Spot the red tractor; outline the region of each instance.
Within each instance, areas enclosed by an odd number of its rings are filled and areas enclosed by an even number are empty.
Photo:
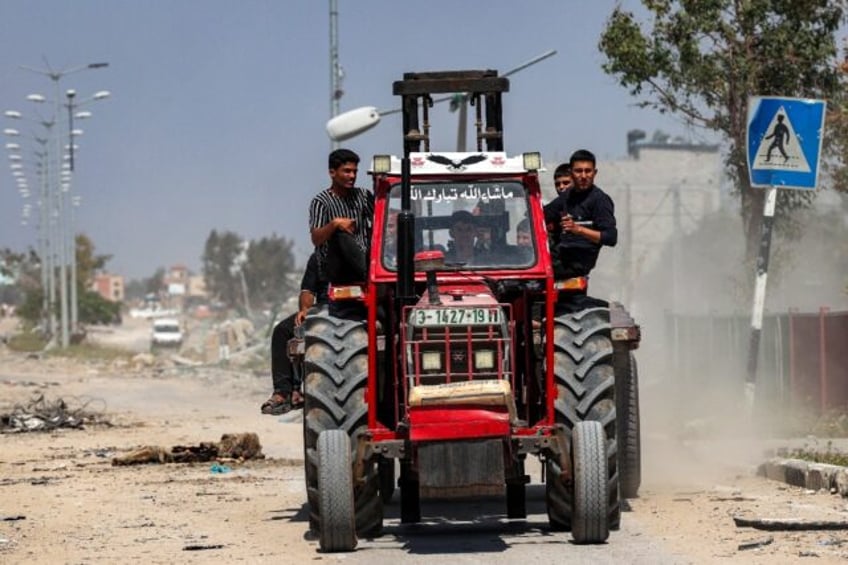
[[[408,73],[393,85],[403,104],[404,157],[374,156],[371,171],[375,203],[369,277],[361,286],[331,287],[329,307],[308,317],[305,324],[304,436],[306,477],[311,526],[318,534],[322,551],[352,551],[359,537],[380,535],[384,506],[399,485],[401,523],[421,521],[421,497],[503,493],[508,518],[525,518],[525,458],[532,454],[543,460],[547,509],[552,530],[570,530],[576,543],[602,543],[619,524],[621,495],[634,496],[639,484],[638,390],[633,352],[640,340],[639,328],[622,307],[586,296],[587,278],[553,280],[538,174],[542,162],[537,152],[509,158],[503,151],[501,97],[510,84],[495,71]],[[434,152],[430,150],[428,113],[434,94],[465,92],[476,111],[477,152],[467,153]],[[473,253],[461,255],[457,217],[473,228]]]

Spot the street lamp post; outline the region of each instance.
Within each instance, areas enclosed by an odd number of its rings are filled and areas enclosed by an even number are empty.
[[[44,127],[46,131],[45,137],[31,136],[33,140],[41,146],[41,150],[33,152],[38,159],[35,165],[35,172],[38,176],[40,195],[39,206],[38,241],[41,260],[41,279],[43,292],[42,311],[42,320],[44,329],[49,331],[51,336],[56,336],[57,324],[55,313],[55,261],[52,231],[55,216],[49,182],[50,162],[48,143],[51,137],[54,121],[26,119],[20,112],[10,110],[3,113],[8,119],[32,121]],[[12,165],[13,173],[20,188],[28,187],[21,162],[17,161]],[[5,128],[3,133],[12,137],[21,137],[20,132],[13,128]],[[16,143],[8,143],[7,149],[18,151],[21,147]],[[40,95],[29,95],[28,99],[34,101],[44,101]]]
[[[75,169],[75,151],[77,147],[74,138],[83,134],[82,130],[73,128],[74,118],[83,119],[92,117],[91,112],[86,111],[76,112],[75,110],[91,102],[102,100],[110,96],[110,92],[103,90],[97,92],[89,98],[82,101],[75,102],[76,90],[70,89],[66,91],[68,118],[68,127],[69,143],[67,147],[68,152],[66,156],[68,160],[67,178],[63,180],[63,188],[67,187],[66,193],[70,194],[71,182],[72,175]],[[70,325],[75,331],[78,327],[79,315],[78,291],[79,283],[78,279],[75,212],[74,208],[79,205],[79,198],[72,195],[69,209],[70,221],[68,240],[68,255],[71,263],[70,290]]]
[[[75,231],[76,227],[76,210],[79,206],[81,201],[81,196],[75,194],[71,199],[71,204],[70,217],[72,242],[71,285],[71,323],[73,328],[77,328],[79,318],[78,313],[78,288],[76,251],[77,251]]]
[[[342,141],[356,136],[376,126],[383,116],[401,112],[401,107],[389,110],[380,110],[372,106],[364,106],[336,115],[327,122],[326,129],[329,137],[335,142]],[[468,93],[457,93],[432,100],[433,104],[451,101],[451,111],[459,111],[459,116],[457,138],[457,152],[464,152],[466,148],[466,142]],[[499,76],[507,77],[548,58],[556,54],[557,50],[549,50],[507,71]]]
[[[66,241],[68,228],[68,222],[65,216],[68,205],[66,192],[62,190],[60,172],[62,170],[61,135],[57,126],[54,141],[54,162],[53,179],[54,195],[56,203],[56,230],[58,244],[54,245],[58,253],[59,268],[60,312],[61,319],[60,328],[61,347],[66,348],[70,344],[68,276],[68,262]],[[108,67],[108,63],[91,63],[91,64],[55,71],[48,66],[47,69],[37,69],[21,65],[22,69],[46,76],[54,82],[54,121],[58,120],[61,113],[61,97],[60,80],[67,75],[84,70]],[[37,102],[43,102],[44,98],[36,95],[27,98]]]

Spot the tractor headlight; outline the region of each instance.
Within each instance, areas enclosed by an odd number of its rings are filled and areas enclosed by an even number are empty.
[[[387,173],[391,171],[391,155],[374,155],[372,163],[372,170],[376,173]]]
[[[439,371],[442,369],[441,354],[440,352],[423,352],[421,358],[422,370],[427,371]]]
[[[522,154],[524,168],[529,171],[537,171],[542,168],[542,164],[541,153],[537,152],[530,152]]]
[[[490,350],[480,350],[474,352],[474,364],[477,369],[493,369],[495,365],[495,358],[494,351]]]

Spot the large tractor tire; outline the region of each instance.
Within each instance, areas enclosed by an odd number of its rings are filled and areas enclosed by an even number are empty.
[[[607,462],[604,431],[600,422],[590,421],[576,423],[572,436],[572,451],[574,475],[574,506],[572,520],[572,536],[576,544],[603,543],[609,537],[609,522],[607,488]]]
[[[325,430],[343,430],[351,438],[352,462],[356,462],[358,436],[367,429],[368,407],[365,400],[368,366],[366,325],[362,322],[336,318],[324,310],[307,318],[305,325],[304,388],[305,398],[304,425],[305,469],[311,528],[321,524],[318,481],[320,463],[317,452],[317,439]],[[383,510],[379,492],[379,477],[374,462],[365,462],[362,481],[354,483],[356,531],[360,538],[379,536],[382,528]]]
[[[614,368],[612,364],[613,350],[610,334],[609,312],[608,308],[590,308],[579,312],[557,316],[554,322],[554,372],[557,395],[554,403],[556,423],[562,424],[573,442],[573,432],[577,424],[584,421],[599,421],[605,433],[605,449],[607,468],[607,512],[609,529],[617,529],[620,523],[619,481],[617,455],[617,434]],[[574,496],[573,485],[563,481],[561,467],[558,458],[549,458],[546,463],[546,500],[550,525],[553,530],[571,530],[574,508]]]
[[[620,384],[619,391],[623,392],[622,397],[618,399],[619,445],[619,466],[621,494],[622,498],[636,498],[641,482],[641,451],[638,370],[636,359],[632,352],[628,352],[628,362],[626,368],[625,375],[620,375],[616,378],[624,377]]]
[[[352,551],[358,545],[355,530],[355,517],[353,487],[353,470],[350,438],[344,430],[324,430],[318,437],[316,448],[319,463],[318,472],[319,507],[319,544],[322,552],[335,552]]]

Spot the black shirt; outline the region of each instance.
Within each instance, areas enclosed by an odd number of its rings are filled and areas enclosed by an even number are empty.
[[[587,274],[595,266],[601,245],[615,246],[617,242],[617,232],[613,200],[597,186],[593,185],[586,190],[568,189],[559,194],[556,198],[544,207],[545,221],[552,233],[552,253],[556,253],[564,265],[570,264],[576,267],[568,272],[572,276]],[[561,217],[569,213],[576,222],[591,222],[586,227],[600,232],[600,243],[596,244],[582,236],[571,233],[563,233],[561,227]]]

